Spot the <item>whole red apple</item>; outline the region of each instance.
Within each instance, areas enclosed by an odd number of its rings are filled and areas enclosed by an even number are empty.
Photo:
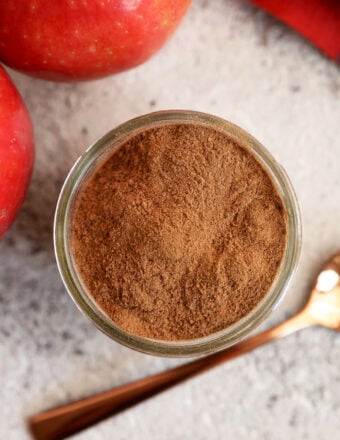
[[[12,223],[24,199],[31,176],[32,172],[34,157],[33,132],[28,112],[17,90],[4,69],[0,65],[0,239]]]
[[[176,28],[192,0],[15,0],[0,0],[0,60],[11,67],[31,75],[50,80],[83,80],[101,77],[128,69],[145,61],[161,47]]]

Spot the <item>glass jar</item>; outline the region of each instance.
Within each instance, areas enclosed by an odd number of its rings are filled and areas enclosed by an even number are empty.
[[[117,342],[139,351],[155,355],[180,357],[207,354],[232,345],[241,340],[258,326],[278,304],[283,296],[296,269],[301,241],[301,224],[297,200],[290,182],[284,170],[267,150],[255,139],[241,128],[220,118],[207,114],[191,111],[179,111],[175,110],[151,113],[131,120],[115,128],[88,148],[73,166],[62,188],[56,210],[54,228],[54,239],[55,251],[58,267],[65,286],[71,297],[82,312],[102,331]],[[272,179],[282,199],[287,215],[287,243],[279,271],[270,289],[258,305],[245,317],[223,330],[205,337],[182,341],[169,341],[149,339],[128,333],[116,325],[97,305],[82,283],[73,258],[70,243],[70,223],[76,198],[83,186],[103,162],[131,137],[142,131],[158,126],[179,123],[188,123],[208,126],[225,133],[237,143],[252,151]]]

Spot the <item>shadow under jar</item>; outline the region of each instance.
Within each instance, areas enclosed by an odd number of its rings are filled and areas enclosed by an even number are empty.
[[[295,194],[284,170],[258,141],[236,125],[214,116],[197,112],[177,110],[152,113],[129,121],[114,129],[96,142],[77,160],[64,183],[56,209],[54,231],[55,251],[59,270],[67,290],[81,311],[102,331],[113,339],[131,348],[154,355],[183,357],[207,354],[237,343],[258,326],[276,306],[286,290],[296,268],[301,243],[300,218]]]

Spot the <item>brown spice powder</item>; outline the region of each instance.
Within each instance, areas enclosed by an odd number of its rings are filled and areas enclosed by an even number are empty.
[[[239,320],[251,311],[267,293],[278,271],[286,243],[286,216],[281,199],[267,173],[252,154],[220,132],[208,127],[188,124],[175,124],[147,130],[128,141],[97,170],[79,196],[72,220],[72,231],[74,258],[84,284],[97,303],[117,325],[132,334],[163,340],[180,340],[202,337],[223,329]]]

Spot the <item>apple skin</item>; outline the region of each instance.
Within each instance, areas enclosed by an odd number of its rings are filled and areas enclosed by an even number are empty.
[[[32,126],[28,112],[22,99],[10,78],[1,65],[0,68],[0,239],[10,227],[23,202],[31,177],[34,159],[34,152],[33,133]]]
[[[191,0],[18,0],[1,0],[0,5],[0,60],[9,66],[30,75],[49,80],[64,81],[96,79],[134,67],[144,62],[160,49],[176,28],[190,5]]]

